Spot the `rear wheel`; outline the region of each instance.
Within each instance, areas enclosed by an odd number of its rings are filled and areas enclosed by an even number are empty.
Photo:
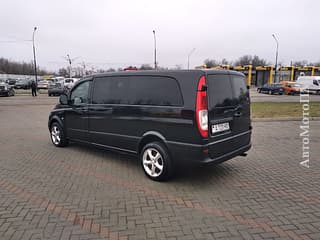
[[[166,180],[172,176],[173,170],[173,165],[171,160],[167,149],[162,143],[158,142],[153,142],[146,145],[145,145],[140,155],[140,159],[142,166],[143,169],[146,175],[151,179],[157,181],[162,181]]]
[[[65,137],[65,135],[62,127],[56,122],[55,122],[51,124],[50,132],[52,143],[57,147],[63,147],[68,145],[68,141]]]

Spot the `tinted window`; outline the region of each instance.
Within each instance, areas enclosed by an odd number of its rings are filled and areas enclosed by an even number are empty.
[[[87,81],[80,84],[72,91],[70,99],[71,100],[71,104],[79,105],[88,103],[88,98],[89,86],[90,82],[88,81]]]
[[[98,78],[94,79],[93,95],[92,99],[92,103],[101,104],[128,104],[129,102],[129,83],[127,78],[121,77],[105,77],[101,78]]]
[[[231,84],[229,75],[209,75],[208,78],[208,83],[209,87],[208,92],[209,103],[211,107],[220,107],[229,106],[233,105],[233,97]]]
[[[313,84],[319,86],[318,82],[316,81],[318,80],[313,80]]]
[[[98,78],[94,80],[94,84],[93,103],[102,104],[122,104],[145,105],[175,106],[179,106],[183,103],[180,91],[176,80],[168,77],[144,76],[129,76],[125,77],[108,77]]]
[[[241,102],[246,101],[246,100],[248,96],[248,91],[246,83],[246,79],[243,76],[231,75],[231,79],[234,93],[234,98],[235,98]]]

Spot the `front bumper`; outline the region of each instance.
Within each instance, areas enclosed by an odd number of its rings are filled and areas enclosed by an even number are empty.
[[[8,95],[9,94],[9,90],[0,90],[0,95],[3,96]]]

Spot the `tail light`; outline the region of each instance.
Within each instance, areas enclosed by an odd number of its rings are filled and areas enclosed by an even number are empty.
[[[196,106],[196,119],[198,127],[200,133],[203,138],[207,138],[208,136],[208,109],[207,92],[207,88],[205,76],[202,76],[199,80],[197,91]]]

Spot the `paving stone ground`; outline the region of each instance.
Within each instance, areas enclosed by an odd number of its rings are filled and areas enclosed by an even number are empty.
[[[48,114],[53,107],[52,102],[45,97],[30,99],[26,96],[22,98],[0,98],[0,239],[8,240],[19,239],[179,239],[183,240],[198,239],[320,239],[320,121],[310,121],[311,137],[311,160],[309,169],[299,165],[302,153],[302,140],[299,136],[300,132],[300,121],[282,122],[253,122],[253,146],[247,157],[238,157],[217,166],[178,169],[176,177],[169,182],[162,183],[154,182],[146,178],[138,162],[133,157],[73,143],[68,148],[57,148],[52,145],[47,128]]]

